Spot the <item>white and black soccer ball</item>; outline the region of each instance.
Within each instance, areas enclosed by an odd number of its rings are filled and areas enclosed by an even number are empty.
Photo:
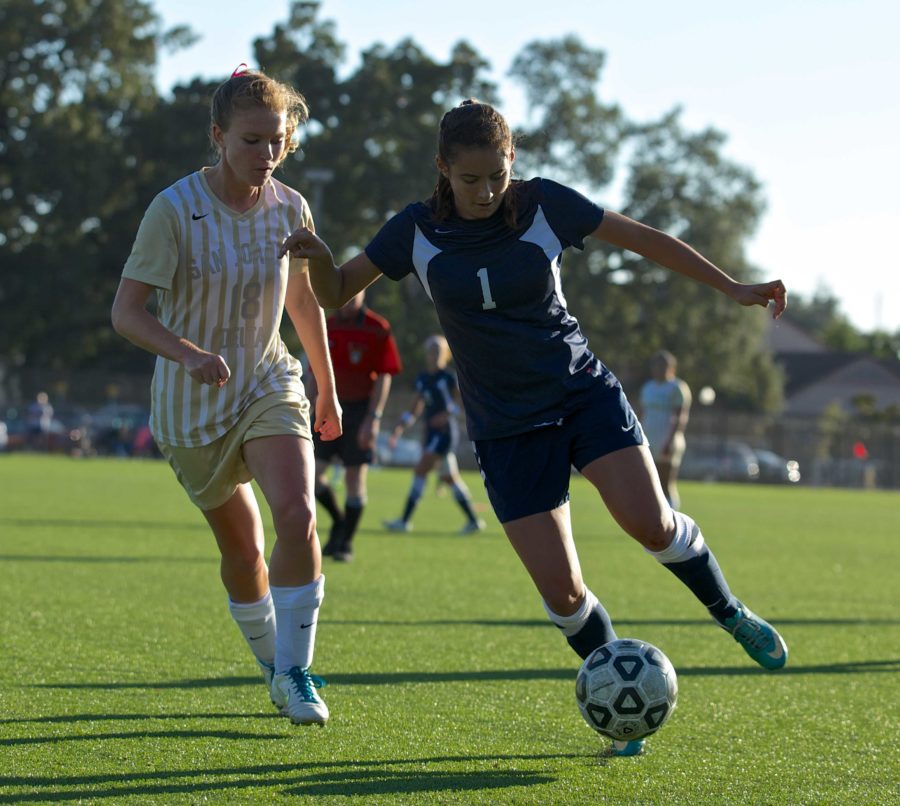
[[[635,740],[655,733],[667,720],[677,705],[677,678],[674,667],[662,651],[649,643],[636,639],[617,639],[597,648],[584,661],[576,679],[576,698],[580,712],[589,726],[598,732],[617,741]]]

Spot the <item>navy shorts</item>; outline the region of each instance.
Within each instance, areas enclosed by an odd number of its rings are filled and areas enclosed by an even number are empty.
[[[618,450],[643,444],[644,436],[637,418],[617,379],[611,386],[601,382],[584,394],[577,408],[556,423],[537,428],[533,431],[502,438],[475,441],[474,448],[488,496],[499,521],[503,523],[531,515],[553,510],[569,501],[569,484],[572,465],[579,471],[594,460]]]
[[[313,434],[314,453],[316,459],[327,463],[332,461],[334,457],[339,457],[344,467],[354,467],[366,464],[371,464],[373,460],[373,451],[361,449],[357,440],[358,432],[367,416],[369,408],[369,400],[341,402],[343,434],[337,439],[330,441],[323,441],[317,432]]]
[[[426,429],[423,441],[423,448],[425,452],[435,454],[442,457],[455,450],[458,442],[458,429],[449,427],[446,429],[434,429],[426,426]]]

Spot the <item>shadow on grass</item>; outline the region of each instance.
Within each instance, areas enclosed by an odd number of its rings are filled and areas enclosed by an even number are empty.
[[[557,779],[547,774],[515,769],[494,769],[486,771],[421,770],[423,766],[434,764],[460,764],[468,766],[476,762],[503,763],[512,766],[518,761],[539,762],[555,759],[580,758],[578,754],[537,754],[533,755],[461,756],[388,760],[311,762],[305,759],[299,775],[297,763],[195,770],[175,770],[126,774],[121,773],[89,776],[17,777],[0,775],[0,788],[21,788],[27,791],[2,796],[3,803],[119,799],[131,796],[160,796],[190,793],[207,793],[255,788],[278,788],[280,796],[375,795],[434,792],[491,790],[551,783]]]
[[[52,527],[71,528],[81,527],[106,530],[110,529],[125,530],[137,528],[152,529],[159,531],[175,529],[180,530],[197,530],[208,531],[208,527],[205,521],[187,522],[182,520],[174,521],[160,521],[117,519],[106,518],[102,519],[74,518],[6,517],[0,519],[0,526],[8,526],[22,528]]]
[[[11,747],[29,745],[49,745],[67,742],[92,741],[102,741],[120,739],[199,739],[210,738],[220,740],[263,740],[270,741],[284,738],[275,734],[248,733],[239,731],[219,730],[191,730],[143,731],[130,732],[90,733],[75,735],[59,735],[35,737],[17,737],[0,739],[0,747]]]
[[[80,555],[0,555],[0,561],[9,562],[76,563],[95,564],[160,563],[168,563],[181,564],[188,563],[219,564],[218,556],[201,557],[167,556],[102,556]]]
[[[404,627],[462,626],[497,627],[544,628],[552,626],[548,619],[444,619],[422,620],[346,619],[326,618],[320,622],[329,626]],[[900,626],[900,619],[878,618],[773,618],[766,616],[770,622],[782,626],[823,626],[830,627],[851,626]],[[618,618],[613,622],[616,628],[632,626],[637,627],[654,626],[717,627],[710,618],[686,619],[636,619]]]
[[[338,673],[326,675],[329,685],[383,685],[505,681],[574,680],[577,668],[531,668],[462,671]],[[900,659],[885,659],[814,665],[789,665],[775,673],[752,665],[717,667],[713,666],[679,667],[676,672],[682,677],[727,676],[754,676],[759,675],[776,677],[827,674],[893,673],[900,671]],[[259,677],[229,677],[150,682],[40,683],[30,687],[42,689],[89,690],[167,689],[192,689],[225,688],[247,685],[259,686]]]
[[[57,715],[31,718],[8,718],[0,719],[0,724],[22,724],[26,723],[37,724],[43,723],[52,724],[59,724],[85,722],[124,721],[135,721],[150,722],[156,720],[234,719],[272,719],[281,721],[283,717],[273,710],[265,713],[258,713],[245,712],[241,713],[211,712],[204,713],[190,712],[155,714],[140,713],[122,714],[100,714],[94,713]]]

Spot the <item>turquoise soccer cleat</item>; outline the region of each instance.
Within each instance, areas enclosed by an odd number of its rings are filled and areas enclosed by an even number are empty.
[[[640,755],[644,752],[646,741],[645,739],[637,739],[639,740],[620,741],[614,740],[612,744],[611,755],[619,757],[628,757]]]
[[[721,626],[729,632],[753,660],[768,670],[776,670],[782,668],[787,661],[788,651],[786,644],[778,632],[767,622],[739,602],[737,613],[723,622]]]

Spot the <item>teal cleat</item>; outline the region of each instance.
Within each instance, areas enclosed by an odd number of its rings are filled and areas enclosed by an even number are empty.
[[[384,527],[390,531],[408,533],[412,531],[412,524],[400,518],[383,522]]]
[[[721,624],[745,650],[750,657],[763,667],[769,670],[781,669],[787,661],[788,651],[786,644],[778,632],[767,622],[738,602],[738,612]]]
[[[639,740],[621,741],[614,740],[611,747],[610,755],[620,757],[628,757],[640,755],[644,752],[646,741],[645,739],[637,739]]]
[[[322,727],[330,717],[327,706],[315,690],[324,686],[325,682],[322,678],[310,673],[309,669],[303,669],[296,666],[282,674],[275,674],[272,686],[272,698],[277,707],[281,707],[284,713],[291,719],[292,723],[302,725],[317,724]]]

